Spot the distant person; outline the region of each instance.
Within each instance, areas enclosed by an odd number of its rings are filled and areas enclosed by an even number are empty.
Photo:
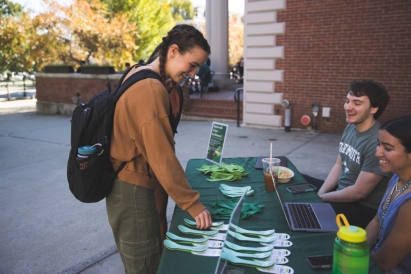
[[[192,26],[184,25],[178,25],[169,31],[158,47],[158,57],[148,65],[138,67],[134,65],[124,79],[141,70],[152,70],[160,76],[161,81],[149,78],[137,82],[124,92],[116,104],[110,153],[113,167],[116,171],[122,162],[128,162],[115,179],[112,191],[106,199],[106,203],[108,218],[119,253],[124,265],[126,273],[156,273],[159,265],[161,255],[160,234],[160,228],[155,196],[156,189],[160,184],[181,209],[187,211],[197,223],[197,229],[209,229],[212,221],[210,213],[200,201],[200,193],[191,189],[182,167],[175,154],[173,131],[170,121],[170,115],[176,116],[179,111],[178,93],[176,86],[188,76],[194,76],[199,65],[205,62],[210,53],[210,48],[202,33]]]
[[[125,64],[126,69],[124,70],[128,70],[130,67],[131,66],[130,63],[126,62],[128,63],[125,63]]]
[[[77,105],[81,104],[82,102],[82,98],[80,93],[78,92],[76,92],[76,93],[72,98],[74,104]]]
[[[238,70],[239,76],[238,83],[243,83],[244,69],[244,58],[241,58],[237,65],[238,66]]]
[[[145,61],[142,59],[141,59],[138,61],[138,65],[145,65]]]
[[[318,190],[318,196],[325,202],[329,202],[337,214],[342,213],[346,216],[351,225],[365,228],[375,215],[389,180],[390,174],[379,169],[379,160],[375,155],[375,148],[377,145],[377,136],[380,124],[377,120],[388,104],[390,98],[385,88],[382,84],[369,80],[359,80],[351,83],[345,102],[344,107],[347,125],[343,133],[339,146],[339,154],[336,162],[330,172],[325,181],[314,178],[307,175],[303,175],[308,182],[317,186]]]
[[[379,159],[381,170],[387,173],[390,172],[394,174],[389,183],[386,191],[378,209],[378,213],[366,227],[367,237],[367,242],[370,244],[371,250],[370,258],[375,261],[378,266],[387,273],[411,273],[411,163],[411,116],[407,116],[398,118],[388,121],[381,126],[378,136],[378,145],[375,154]]]
[[[200,90],[200,94],[202,97],[202,93],[208,89],[208,86],[211,80],[211,71],[209,65],[209,58],[206,63],[202,64],[199,68],[196,74],[199,78],[200,80],[200,84],[201,88]]]

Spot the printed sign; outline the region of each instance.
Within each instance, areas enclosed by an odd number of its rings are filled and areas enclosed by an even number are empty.
[[[216,122],[213,122],[211,129],[210,137],[209,142],[206,159],[207,160],[216,164],[220,165],[222,161],[222,157],[224,145],[226,137],[228,126],[228,125]]]

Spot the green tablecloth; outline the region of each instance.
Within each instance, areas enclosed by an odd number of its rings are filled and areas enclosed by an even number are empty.
[[[209,182],[205,179],[210,175],[205,175],[196,169],[205,164],[212,164],[202,159],[195,159],[189,160],[186,170],[186,175],[192,188],[199,191],[201,195],[201,202],[210,210],[212,209],[209,203],[216,200],[230,199],[220,192],[218,187],[222,183],[232,186],[251,186],[256,191],[253,195],[246,197],[246,202],[258,201],[266,206],[263,214],[256,214],[244,220],[240,220],[239,226],[248,229],[260,230],[275,229],[277,233],[286,233],[290,235],[290,241],[294,244],[287,249],[291,252],[288,265],[294,269],[295,273],[319,273],[319,270],[312,270],[306,261],[306,256],[313,255],[332,254],[334,241],[336,233],[320,233],[292,232],[289,228],[275,192],[267,192],[264,187],[263,171],[254,169],[257,158],[253,157],[247,158],[225,158],[224,162],[228,164],[233,163],[243,166],[249,174],[241,180],[230,182]],[[172,251],[165,248],[162,257],[158,273],[168,274],[173,273],[196,273],[214,273],[218,259],[217,257],[206,257],[194,255],[188,252]],[[278,188],[283,194],[284,201],[309,202],[322,202],[315,192],[292,194],[285,190],[285,186],[307,183],[289,159],[286,166],[293,170],[295,175],[289,184],[279,184]],[[178,225],[184,224],[184,218],[192,219],[190,215],[176,206],[174,212],[169,231],[180,236],[188,237],[178,230]],[[254,268],[242,266],[236,266],[245,269],[244,273],[262,273]],[[371,262],[370,273],[384,273]],[[258,243],[240,242],[236,240],[237,244],[252,246],[258,246]],[[331,273],[331,270],[321,270],[322,274]]]

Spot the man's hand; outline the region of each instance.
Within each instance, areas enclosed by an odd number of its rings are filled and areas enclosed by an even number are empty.
[[[325,202],[353,202],[365,199],[384,177],[382,175],[361,171],[354,185],[347,187],[343,189],[322,194],[319,194],[320,198]]]
[[[208,210],[206,209],[204,209],[200,214],[195,217],[195,220],[197,224],[197,228],[200,229],[207,229],[211,227],[212,221],[211,216]]]
[[[321,187],[317,193],[322,199],[322,195],[331,191],[336,188],[338,184],[338,180],[340,173],[342,165],[342,159],[340,155],[338,155],[336,162],[332,168],[329,174]]]

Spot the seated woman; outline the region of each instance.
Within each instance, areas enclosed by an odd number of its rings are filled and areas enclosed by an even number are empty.
[[[381,171],[394,173],[385,193],[376,215],[366,228],[367,236],[367,241],[370,245],[372,251],[370,255],[371,259],[375,261],[380,268],[389,273],[411,273],[411,167],[411,116],[407,116],[391,120],[381,125],[378,137],[378,145],[376,151],[376,155],[380,160],[380,167]]]

